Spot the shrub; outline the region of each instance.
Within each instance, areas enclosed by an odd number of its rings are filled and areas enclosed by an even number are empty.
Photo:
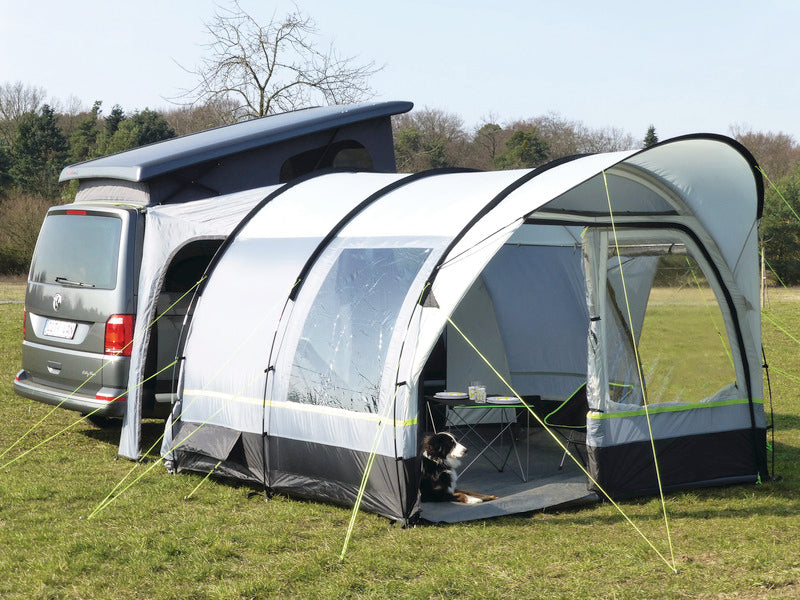
[[[27,272],[41,225],[45,215],[52,202],[40,197],[20,194],[0,200],[0,274],[21,274]]]

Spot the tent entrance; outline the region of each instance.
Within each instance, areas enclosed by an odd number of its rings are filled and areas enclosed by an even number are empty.
[[[177,251],[165,272],[163,282],[156,300],[156,316],[160,316],[149,330],[144,379],[148,378],[152,373],[161,372],[158,376],[144,385],[146,392],[142,398],[143,410],[148,417],[166,417],[175,398],[175,388],[178,368],[162,369],[175,360],[188,310],[193,297],[191,290],[197,285],[210,261],[222,243],[223,239],[203,239],[192,241],[186,244]]]
[[[564,460],[564,450],[526,409],[487,404],[488,408],[444,408],[430,399],[436,391],[465,392],[473,381],[480,381],[489,395],[514,397],[518,393],[542,421],[556,428],[556,434],[566,445],[571,433],[579,448],[570,443],[570,452],[579,456],[585,447],[588,313],[580,228],[575,226],[545,225],[524,225],[505,243],[483,269],[452,312],[451,319],[428,358],[420,379],[420,414],[426,413],[420,424],[420,443],[426,433],[448,429],[469,448],[459,471],[458,488],[499,496],[498,500],[472,505],[452,503],[422,503],[422,519],[434,522],[453,522],[528,512],[565,504],[597,500],[597,496],[589,491],[586,476],[571,459]],[[503,423],[515,423],[501,439],[494,439]],[[508,455],[512,434],[517,452]],[[470,435],[470,428],[478,429],[481,437]],[[520,477],[518,455],[526,477]],[[497,448],[485,449],[487,439]],[[431,414],[430,406],[438,407],[438,414]]]
[[[599,501],[599,496],[587,490],[587,478],[574,462],[567,459],[559,469],[564,452],[542,427],[531,427],[522,432],[516,443],[522,456],[529,450],[531,459],[527,469],[528,481],[524,483],[515,468],[509,465],[501,472],[482,457],[459,476],[458,484],[460,488],[498,496],[497,500],[470,505],[451,502],[422,502],[422,519],[426,521],[453,523],[530,512],[543,509]]]

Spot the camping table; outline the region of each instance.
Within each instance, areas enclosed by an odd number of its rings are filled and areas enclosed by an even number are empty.
[[[529,447],[526,442],[526,461],[524,469],[518,450],[513,428],[516,423],[517,409],[523,408],[528,416],[528,411],[524,403],[518,401],[514,403],[477,403],[468,399],[448,399],[431,396],[426,398],[428,411],[432,423],[434,421],[431,404],[437,404],[445,408],[446,412],[454,421],[453,426],[464,432],[455,438],[471,450],[477,447],[479,452],[464,466],[458,470],[463,474],[483,455],[499,472],[503,472],[513,452],[521,480],[528,482]],[[476,411],[477,416],[473,421],[454,409],[447,412],[447,408],[458,409],[471,412]],[[487,418],[494,413],[493,409],[500,409],[500,423],[490,422]],[[503,457],[502,440],[507,434],[510,439],[510,446]],[[507,418],[507,411],[501,409],[513,409],[515,418],[511,419]],[[468,439],[476,444],[472,449]],[[481,427],[487,429],[488,433],[481,431]],[[494,447],[499,441],[500,449]]]

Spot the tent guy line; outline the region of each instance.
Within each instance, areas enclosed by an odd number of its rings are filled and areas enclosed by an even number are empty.
[[[725,342],[722,332],[717,322],[714,318],[714,314],[710,304],[703,304],[706,308],[706,312],[713,326],[722,345],[724,351],[728,357],[731,365],[735,368],[734,358]],[[687,256],[686,261],[692,276],[694,282],[701,295],[703,295],[702,287],[695,270]]]
[[[86,377],[81,384],[62,400],[56,404],[37,422],[0,454],[1,459],[48,419],[52,414],[88,383],[112,363],[107,360],[95,371]],[[151,328],[166,314],[171,310],[185,297],[192,292],[203,281],[204,277],[193,285],[183,294],[169,306],[152,320],[145,329],[145,332]],[[177,363],[177,359],[146,379],[136,384],[135,388],[141,387],[146,382],[164,372]],[[129,387],[114,398],[112,402],[127,396],[135,387]],[[136,339],[135,335],[130,341],[116,352],[121,355],[127,348],[131,347]],[[70,427],[97,413],[103,407],[99,407],[85,415]],[[24,454],[46,443],[42,442]],[[1,470],[11,463],[7,463],[0,468]],[[57,433],[54,438],[67,429]]]
[[[199,489],[211,476],[215,472],[216,468],[218,468],[222,461],[220,460],[202,479],[189,494],[184,497],[184,500],[189,500]]]
[[[354,505],[351,512],[351,515],[339,559],[340,563],[344,561],[354,529],[358,513],[362,504],[368,481],[371,474],[378,448],[378,444],[380,440],[380,435],[385,424],[389,419],[388,408],[394,409],[394,401],[388,407],[385,415],[386,419],[382,419],[378,421],[376,430],[367,462],[363,473]],[[397,385],[395,392],[395,401],[397,392],[401,385]]]
[[[642,364],[637,341],[634,335],[635,328],[631,308],[631,304],[624,272],[621,252],[619,250],[619,242],[616,224],[608,182],[607,174],[604,169],[602,173],[615,247],[628,322],[628,332],[631,338],[631,347],[633,348],[637,375],[641,386],[642,402],[644,408],[657,483],[666,534],[669,546],[671,561],[668,565],[677,573],[672,539],[662,483],[661,470],[656,450],[649,410],[649,401],[642,371]]]
[[[453,321],[448,317],[448,322],[462,337],[481,359],[498,377],[508,389],[525,407],[527,411],[569,457],[614,507],[642,538],[667,566],[670,570],[677,574],[677,569],[675,565],[674,553],[672,553],[672,562],[667,559],[617,503],[592,476],[584,466],[569,450],[568,445],[564,444],[548,425],[539,417],[533,409],[511,385],[497,369]],[[672,552],[672,543],[669,537],[669,529],[667,529],[670,551]],[[662,496],[662,505],[665,503]]]
[[[101,409],[99,407],[93,411],[82,416],[74,422],[48,437],[32,447],[0,466],[1,471],[66,432],[73,428],[95,414]],[[143,385],[167,370],[174,366],[177,362],[177,359],[137,384],[139,386]],[[20,439],[7,449],[0,457],[1,458],[23,438]],[[112,401],[117,401],[127,393],[126,391]],[[28,435],[34,429],[30,429],[22,438]],[[52,409],[45,416],[46,419],[52,413]],[[36,424],[40,425],[42,421]]]
[[[217,411],[209,415],[206,421],[199,424],[197,428],[193,430],[176,443],[170,443],[168,451],[163,453],[159,458],[151,463],[146,470],[125,487],[117,492],[118,488],[139,465],[140,461],[135,462],[134,465],[118,484],[109,493],[104,500],[100,502],[87,519],[92,519],[137,483],[156,466],[164,463],[170,453],[178,449],[183,445],[195,434],[203,429],[210,421],[227,407],[228,403],[220,405]],[[255,382],[259,375],[255,375],[242,391],[243,392]]]
[[[777,186],[775,185],[761,166],[758,166],[758,170],[776,192],[786,205],[799,222],[800,220],[800,216],[786,199],[781,192]]]
[[[143,473],[135,480],[112,498],[111,498],[128,478],[138,467],[141,463],[141,459],[134,462],[133,466],[119,482],[112,489],[106,497],[91,514],[90,519],[111,502],[131,487],[144,475],[149,471],[152,466]],[[245,337],[240,345],[223,363],[212,375],[210,380],[206,383],[210,385],[224,370],[245,346],[252,337],[257,334],[266,321],[266,318],[251,328],[249,335]],[[226,396],[224,404],[220,407],[219,412],[227,405],[236,401],[244,394],[245,389],[249,388],[253,381],[251,380],[245,388],[240,390],[239,393]],[[166,426],[163,432],[143,455],[146,456],[156,448],[165,438],[168,429]],[[163,462],[166,456],[177,448],[180,444],[173,447],[170,443],[168,449],[162,448],[162,456],[155,462],[159,463]],[[188,292],[195,289],[208,277],[205,274]],[[194,433],[202,428],[205,423],[203,423],[187,437],[182,442],[189,438]],[[191,406],[193,401],[190,401],[185,408],[187,409]],[[181,413],[176,416],[180,419]],[[191,307],[187,307],[188,313]],[[266,315],[271,311],[265,311]],[[299,283],[299,279],[295,284]],[[175,363],[180,359],[176,359]]]

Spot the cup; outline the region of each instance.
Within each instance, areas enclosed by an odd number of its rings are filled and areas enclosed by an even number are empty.
[[[477,403],[486,403],[486,388],[480,381],[475,381],[470,383],[469,390],[469,399]]]

